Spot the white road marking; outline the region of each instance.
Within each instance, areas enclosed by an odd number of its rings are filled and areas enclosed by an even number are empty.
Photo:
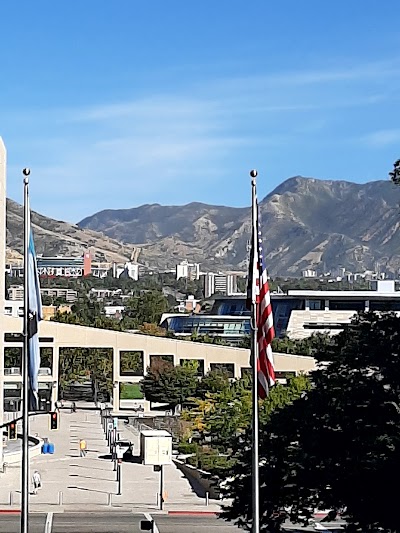
[[[47,514],[44,533],[51,533],[52,529],[53,513],[54,512],[48,512]]]
[[[151,515],[148,513],[144,513],[145,518],[149,521],[150,521],[154,522],[153,531],[153,533],[159,533],[159,530],[155,522]]]

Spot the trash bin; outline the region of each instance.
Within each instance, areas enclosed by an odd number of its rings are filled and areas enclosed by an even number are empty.
[[[48,443],[48,452],[46,453],[53,454],[54,454],[54,452],[55,448],[54,443]]]
[[[44,444],[42,446],[42,454],[45,454],[49,453],[49,444],[48,442],[44,442]]]

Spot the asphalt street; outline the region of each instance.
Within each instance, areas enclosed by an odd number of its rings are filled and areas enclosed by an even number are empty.
[[[186,516],[160,515],[154,517],[157,526],[160,533],[203,533],[207,532],[226,533],[239,533],[243,531],[221,519],[214,516]]]
[[[37,513],[30,515],[29,526],[30,533],[140,533],[140,521],[145,520],[148,516],[126,512],[113,511],[111,512],[85,513]],[[153,533],[200,533],[204,533],[212,531],[218,533],[239,533],[239,529],[213,516],[191,516],[153,515],[156,526]],[[20,514],[0,514],[0,533],[20,533]]]

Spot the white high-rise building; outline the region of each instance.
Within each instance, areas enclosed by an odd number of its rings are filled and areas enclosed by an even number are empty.
[[[236,274],[224,274],[208,273],[204,275],[204,294],[205,298],[209,298],[211,296],[216,293],[223,294],[229,296],[237,293],[237,278]]]
[[[128,277],[138,282],[139,276],[139,264],[130,262],[126,262],[125,264],[119,264],[113,263],[113,277],[117,278],[124,277]]]
[[[187,278],[191,280],[198,280],[200,276],[200,264],[196,263],[190,263],[185,260],[176,265],[176,279],[178,280],[181,278]]]

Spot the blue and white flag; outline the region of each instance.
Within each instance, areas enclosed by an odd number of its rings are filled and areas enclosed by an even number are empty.
[[[29,343],[28,347],[29,359],[29,370],[30,398],[30,411],[38,410],[38,376],[40,365],[40,354],[38,330],[38,323],[43,317],[39,278],[30,217],[30,209],[28,209],[28,233],[29,237],[28,256],[28,333]]]

